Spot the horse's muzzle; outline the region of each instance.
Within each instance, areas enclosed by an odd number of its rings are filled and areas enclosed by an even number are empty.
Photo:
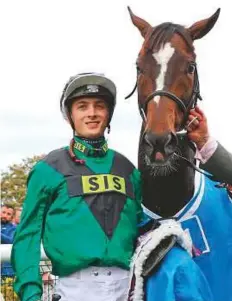
[[[142,142],[144,146],[144,150],[146,155],[148,156],[151,162],[159,163],[163,163],[168,160],[168,158],[172,155],[173,155],[176,150],[177,145],[178,141],[176,136],[173,132],[168,132],[160,134],[156,134],[152,132],[148,132],[144,134]]]

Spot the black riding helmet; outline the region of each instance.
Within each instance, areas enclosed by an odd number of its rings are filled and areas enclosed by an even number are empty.
[[[74,100],[80,97],[87,96],[98,96],[103,98],[106,102],[108,106],[109,110],[109,118],[108,125],[109,125],[113,114],[116,102],[116,87],[114,83],[109,79],[102,74],[94,73],[83,73],[72,76],[66,84],[61,97],[60,102],[60,108],[64,118],[69,120],[72,127],[74,126],[70,117],[71,106]]]

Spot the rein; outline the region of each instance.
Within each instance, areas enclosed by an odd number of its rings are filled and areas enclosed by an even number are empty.
[[[179,158],[185,161],[189,167],[193,168],[196,171],[202,174],[211,180],[217,182],[219,182],[219,180],[214,176],[203,171],[199,168],[193,163],[186,158],[174,152],[174,155]]]

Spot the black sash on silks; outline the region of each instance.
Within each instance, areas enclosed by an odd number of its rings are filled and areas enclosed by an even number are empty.
[[[122,155],[114,151],[114,156],[110,172],[106,174],[98,174],[94,172],[85,164],[76,164],[71,158],[67,149],[61,149],[54,152],[54,156],[51,152],[49,160],[45,158],[46,162],[64,176],[66,181],[69,198],[82,196],[84,201],[88,204],[89,208],[101,226],[108,238],[111,238],[120,218],[120,215],[124,207],[127,198],[133,199],[135,198],[133,186],[129,176],[132,174],[134,168],[133,164]]]

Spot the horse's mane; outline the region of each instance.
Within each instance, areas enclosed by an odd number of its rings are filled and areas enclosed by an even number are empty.
[[[188,33],[184,26],[177,24],[176,24],[169,22],[165,22],[153,28],[148,37],[146,37],[145,47],[150,50],[154,50],[154,49],[158,50],[163,45],[171,39],[174,33],[178,33],[186,42],[189,47],[193,52],[194,49],[191,37]]]

